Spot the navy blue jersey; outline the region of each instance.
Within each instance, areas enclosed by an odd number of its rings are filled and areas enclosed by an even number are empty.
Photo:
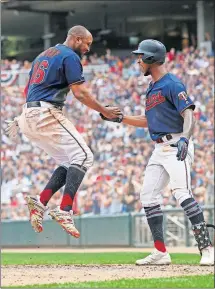
[[[167,134],[175,133],[179,133],[183,132],[183,126],[184,120],[181,114],[186,108],[191,107],[194,111],[195,107],[192,101],[187,94],[186,89],[184,85],[177,77],[170,73],[168,73],[155,83],[150,83],[149,87],[146,93],[146,112],[145,112],[148,124],[149,131],[151,138],[155,141],[159,138]]]
[[[66,96],[69,91],[69,85],[77,83],[81,83],[85,81],[83,74],[83,70],[80,58],[72,49],[67,46],[61,44],[57,44],[56,46],[50,48],[38,55],[34,61],[33,60],[32,68],[29,75],[29,82],[27,96],[27,102],[38,101],[43,101],[52,103],[56,105],[63,106],[66,99]]]

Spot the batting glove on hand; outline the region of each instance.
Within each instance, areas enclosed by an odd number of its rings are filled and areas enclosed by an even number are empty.
[[[184,161],[187,155],[188,151],[189,140],[183,137],[181,137],[179,141],[177,143],[169,145],[172,147],[177,147],[178,149],[178,151],[176,155],[178,161]]]
[[[15,139],[18,133],[19,128],[18,123],[18,117],[15,117],[17,118],[13,118],[15,119],[11,121],[7,120],[5,121],[7,124],[7,128],[6,126],[5,132],[8,137],[13,140],[14,139]]]

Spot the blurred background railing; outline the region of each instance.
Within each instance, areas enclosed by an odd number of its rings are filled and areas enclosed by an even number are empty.
[[[75,218],[76,225],[79,230],[81,235],[79,239],[72,238],[66,233],[55,223],[50,220],[46,220],[44,223],[44,231],[40,234],[35,234],[28,221],[3,221],[1,233],[2,233],[1,243],[2,247],[47,247],[45,246],[60,247],[68,246],[77,247],[96,247],[101,246],[106,247],[110,246],[149,247],[153,247],[153,240],[144,214],[125,213],[109,216],[93,216],[83,215]],[[184,213],[181,209],[164,209],[164,233],[167,246],[175,247],[176,246],[182,247],[197,246],[190,226]],[[212,223],[214,219],[214,206],[208,206],[203,208],[207,223]],[[211,238],[214,244],[214,229],[210,229]],[[14,238],[14,231],[16,231],[16,238]]]

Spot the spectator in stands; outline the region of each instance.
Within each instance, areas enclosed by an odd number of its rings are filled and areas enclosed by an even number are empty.
[[[1,62],[3,62],[2,65],[2,70],[11,70],[11,62],[7,59],[6,59]]]
[[[16,59],[13,59],[11,62],[10,66],[11,70],[19,70],[20,68],[20,63],[18,63]]]
[[[94,153],[95,159],[94,166],[89,170],[80,190],[77,196],[77,203],[74,210],[78,214],[114,214],[126,212],[139,212],[141,208],[138,196],[143,180],[144,170],[153,148],[153,144],[150,140],[147,129],[144,129],[101,122],[99,115],[78,102],[69,93],[65,109],[67,116],[71,117],[78,130],[83,136]],[[197,122],[193,138],[195,146],[195,159],[191,176],[192,180],[192,187],[195,197],[200,204],[214,203],[214,168],[213,164],[214,154],[214,57],[204,51],[196,50],[192,47],[184,49],[182,52],[171,49],[166,66],[170,70],[186,84],[190,96],[196,105],[195,115]],[[23,196],[27,194],[37,195],[45,185],[47,178],[55,169],[55,163],[43,152],[32,146],[24,136],[20,134],[16,142],[11,142],[3,132],[5,127],[4,120],[11,119],[21,111],[24,101],[22,89],[14,85],[2,88],[2,150],[1,154],[2,170],[2,210],[1,215],[2,219],[12,219],[19,220],[28,218]],[[95,54],[88,58],[83,59],[84,66],[109,64],[109,72],[99,73],[95,72],[87,83],[88,87],[97,97],[101,101],[106,104],[116,104],[128,114],[144,114],[145,106],[145,91],[151,78],[141,78],[139,69],[132,57],[128,57],[123,60],[113,55],[111,51],[107,50],[105,55],[99,57]],[[3,70],[19,69],[28,71],[30,65],[27,60],[22,65],[15,60],[11,61],[5,59],[2,66]],[[168,187],[163,193],[163,207],[172,208],[178,206],[170,191]],[[58,191],[48,204],[52,208],[59,204],[61,191]]]

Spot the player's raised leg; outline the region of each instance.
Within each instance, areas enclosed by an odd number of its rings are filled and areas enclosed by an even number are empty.
[[[136,261],[136,265],[150,265],[154,264],[161,265],[166,265],[171,263],[171,259],[169,254],[166,249],[164,241],[163,226],[163,213],[160,206],[161,196],[160,192],[167,184],[170,178],[164,168],[157,163],[152,161],[156,153],[155,151],[146,169],[145,173],[144,182],[140,197],[141,202],[144,208],[149,227],[153,236],[154,244],[155,249],[150,255],[145,258]]]
[[[67,233],[77,238],[81,235],[76,228],[73,219],[73,213],[72,208],[75,195],[79,188],[81,184],[86,172],[93,164],[93,155],[82,136],[78,132],[72,123],[61,114],[60,115],[58,111],[57,114],[53,110],[53,116],[57,118],[59,122],[61,129],[61,134],[64,139],[65,143],[64,147],[64,151],[68,158],[69,164],[66,177],[66,181],[63,198],[60,206],[55,209],[50,211],[49,214]]]

